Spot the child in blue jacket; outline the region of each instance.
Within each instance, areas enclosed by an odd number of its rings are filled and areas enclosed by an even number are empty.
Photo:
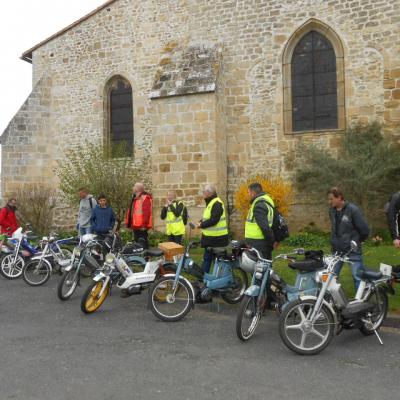
[[[104,194],[101,194],[98,198],[98,203],[92,212],[91,222],[93,230],[97,235],[103,235],[107,233],[114,228],[115,222],[115,216],[113,211],[111,207],[107,205],[107,200]]]

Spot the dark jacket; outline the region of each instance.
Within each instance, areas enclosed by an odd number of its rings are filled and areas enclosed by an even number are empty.
[[[186,226],[188,218],[188,216],[187,209],[182,202],[179,202],[175,201],[167,207],[166,206],[162,208],[161,213],[161,219],[163,220],[167,217],[167,213],[169,209],[175,216],[177,218],[182,215],[183,222]]]
[[[103,208],[98,205],[92,210],[91,224],[93,229],[95,233],[100,234],[108,233],[115,225],[115,217],[113,211],[111,207],[107,206]]]
[[[216,202],[213,206],[211,210],[211,217],[206,220],[202,220],[200,226],[202,229],[214,226],[218,223],[223,213],[223,208],[220,202]],[[229,239],[228,235],[226,235],[215,237],[206,236],[202,235],[201,240],[201,245],[203,248],[208,247],[226,247],[229,243]],[[214,199],[218,196],[214,195],[212,197],[205,199],[206,206]]]
[[[400,192],[393,194],[390,200],[389,205],[387,212],[387,215],[390,232],[393,240],[398,239],[400,239],[399,225],[400,219]]]
[[[367,239],[370,233],[368,225],[359,207],[352,203],[345,202],[343,209],[339,211],[334,208],[331,208],[329,213],[331,224],[331,236],[332,252],[340,252],[344,253],[349,251],[353,240],[358,244],[358,250],[356,253],[361,254],[361,243]]]
[[[259,200],[254,207],[253,213],[255,221],[260,228],[264,235],[264,239],[245,239],[247,244],[261,251],[265,254],[273,249],[273,245],[275,241],[274,234],[272,229],[269,225],[268,220],[270,210],[269,209],[266,202],[262,200]],[[252,204],[259,197],[266,194],[262,192],[252,200],[250,204]]]

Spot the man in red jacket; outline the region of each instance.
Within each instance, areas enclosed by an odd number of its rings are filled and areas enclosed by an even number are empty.
[[[19,227],[18,221],[17,221],[15,212],[17,208],[16,207],[17,201],[14,197],[8,200],[8,201],[5,207],[0,210],[0,220],[1,234],[5,234],[10,237],[16,229],[17,230]]]
[[[134,241],[137,242],[142,242],[147,249],[148,247],[148,230],[152,228],[152,196],[144,190],[144,185],[141,183],[136,183],[133,188],[133,196],[125,218],[125,226],[133,231]]]

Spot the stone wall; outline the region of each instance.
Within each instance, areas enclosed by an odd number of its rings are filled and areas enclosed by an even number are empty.
[[[292,156],[298,142],[312,142],[335,149],[343,130],[294,134],[284,130],[285,49],[309,28],[319,26],[321,30],[329,29],[337,35],[343,49],[344,104],[343,111],[344,125],[359,121],[381,120],[385,125],[385,132],[397,141],[400,133],[400,94],[399,79],[400,51],[400,0],[268,0],[169,0],[118,0],[75,27],[33,51],[33,81],[35,89],[44,75],[49,77],[50,117],[46,131],[48,142],[54,141],[49,165],[63,157],[65,150],[86,138],[102,140],[104,136],[104,89],[112,76],[121,75],[131,82],[134,95],[135,163],[149,178],[149,170],[153,171],[153,186],[157,208],[161,205],[170,180],[190,204],[199,204],[199,193],[204,182],[214,179],[226,193],[231,211],[233,195],[239,183],[252,174],[270,172],[290,179],[293,171],[286,159]],[[151,99],[161,63],[167,65],[167,53],[177,47],[183,52],[201,43],[223,49],[215,87],[209,94],[199,94]],[[24,157],[19,158],[13,154],[29,151],[30,157],[41,160],[39,129],[29,130],[25,139],[17,117],[11,124],[3,141],[4,166],[3,187],[6,193],[17,182],[23,182]],[[295,200],[291,221],[298,228],[310,222],[310,208]],[[325,201],[321,198],[322,205],[313,211],[313,223],[326,224]],[[43,165],[37,179],[55,179],[48,165]],[[31,106],[24,115],[39,122],[42,113]],[[26,149],[16,144],[28,139],[38,147]],[[203,118],[204,128],[198,128],[195,118]],[[60,209],[60,218],[71,215],[70,211]],[[234,212],[231,226],[239,227]],[[142,165],[149,155],[151,164]]]

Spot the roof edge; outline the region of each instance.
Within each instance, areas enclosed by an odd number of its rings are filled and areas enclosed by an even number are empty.
[[[37,44],[23,53],[19,59],[32,63],[32,56],[34,51],[40,47],[73,28],[91,17],[108,6],[117,1],[118,0],[109,0],[103,4],[74,22],[42,41]]]

